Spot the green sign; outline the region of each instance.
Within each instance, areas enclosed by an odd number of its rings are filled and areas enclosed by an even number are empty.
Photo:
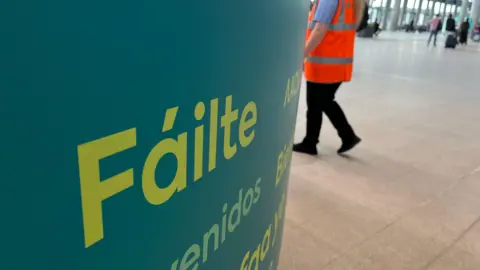
[[[308,1],[278,0],[256,1],[161,1],[145,0],[27,1],[4,1],[0,6],[0,90],[2,187],[0,193],[3,249],[0,256],[0,269],[109,270],[179,270],[196,269],[213,270],[276,269],[281,245],[291,152],[297,109]]]

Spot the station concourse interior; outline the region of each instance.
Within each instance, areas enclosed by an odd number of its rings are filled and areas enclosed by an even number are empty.
[[[335,154],[340,142],[329,121],[325,119],[320,139],[318,158],[294,153],[292,161],[284,235],[279,270],[480,270],[480,89],[478,80],[480,57],[480,46],[476,43],[454,50],[445,50],[442,46],[426,47],[426,34],[384,33],[380,39],[357,39],[356,44],[354,76],[352,81],[341,86],[337,97],[352,125],[364,141],[346,157],[340,157]],[[302,83],[295,139],[300,141],[305,133],[305,83]]]
[[[480,0],[468,0],[464,1],[456,0],[367,0],[369,8],[370,22],[377,21],[381,29],[386,30],[395,30],[402,29],[407,25],[412,24],[418,29],[427,27],[428,23],[434,16],[439,15],[445,23],[447,16],[452,15],[458,25],[465,20],[469,21],[470,25],[474,26],[474,22],[478,22],[480,15]],[[443,29],[444,31],[446,26],[444,22]],[[313,2],[317,0],[309,0]]]

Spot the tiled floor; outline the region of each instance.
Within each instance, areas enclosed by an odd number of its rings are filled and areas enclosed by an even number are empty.
[[[364,140],[358,148],[351,152],[351,158],[341,158],[334,153],[340,143],[330,123],[325,121],[319,148],[321,155],[317,158],[295,154],[292,163],[286,223],[280,270],[413,270],[418,269],[441,270],[480,270],[480,44],[445,52],[442,47],[443,39],[439,40],[439,48],[426,48],[425,36],[385,33],[379,40],[357,40],[355,74],[352,82],[342,86],[338,98],[356,131]],[[305,130],[305,98],[303,85],[296,134],[297,141],[301,140]]]

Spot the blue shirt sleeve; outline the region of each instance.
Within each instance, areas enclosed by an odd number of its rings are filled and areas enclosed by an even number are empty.
[[[331,24],[333,18],[336,12],[339,0],[318,0],[319,2],[314,15],[313,21],[316,22],[323,24]]]

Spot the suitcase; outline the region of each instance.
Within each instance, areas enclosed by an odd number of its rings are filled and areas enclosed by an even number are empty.
[[[457,36],[454,34],[449,34],[446,39],[445,44],[445,48],[450,48],[455,49],[457,44]]]

